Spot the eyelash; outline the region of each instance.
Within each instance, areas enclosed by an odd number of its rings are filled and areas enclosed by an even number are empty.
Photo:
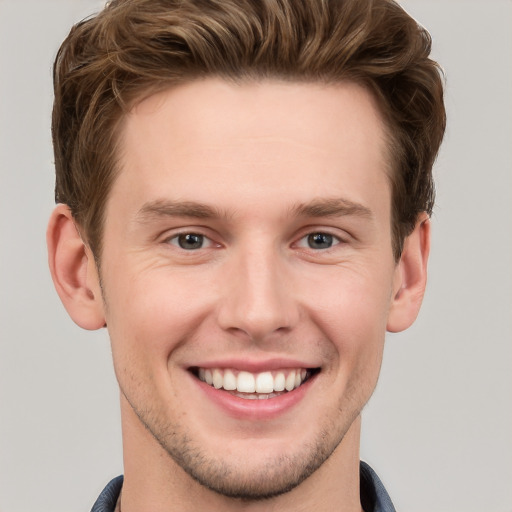
[[[166,239],[165,242],[168,244],[173,245],[185,251],[191,251],[208,248],[215,246],[219,247],[219,244],[215,244],[210,238],[203,234],[197,232],[192,231],[186,232],[179,233],[173,236]],[[197,237],[201,239],[201,247],[197,247],[187,248],[183,247],[180,243],[181,239],[185,239],[188,237]],[[204,240],[209,242],[209,247],[203,247]]]
[[[201,233],[193,231],[179,233],[166,239],[165,243],[175,246],[184,251],[191,252],[201,249],[207,249],[213,247],[220,247],[220,244],[216,244],[207,236]],[[298,240],[294,245],[303,249],[310,249],[316,252],[320,252],[327,251],[344,242],[341,238],[328,232],[319,230],[307,233]],[[311,247],[310,243],[320,243],[327,244],[329,247]],[[185,247],[182,245],[190,240],[192,238],[192,245],[196,244],[199,246]],[[204,241],[208,241],[208,247],[204,246]],[[193,237],[196,238],[195,243]]]
[[[311,249],[315,251],[326,251],[344,242],[343,240],[335,235],[331,234],[331,233],[319,230],[319,231],[310,232],[299,239],[295,246],[307,249]],[[317,242],[318,238],[323,239],[323,243],[330,243],[329,247],[311,247],[310,243],[314,241]],[[307,245],[301,245],[304,240]]]

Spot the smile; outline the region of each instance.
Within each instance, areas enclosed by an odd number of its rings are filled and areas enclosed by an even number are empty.
[[[276,397],[296,389],[306,382],[313,374],[316,370],[303,368],[276,370],[278,371],[266,371],[258,373],[253,373],[246,371],[240,371],[232,369],[210,368],[197,368],[194,374],[203,382],[216,389],[220,389],[231,392],[232,394],[241,398],[250,399],[266,399]]]

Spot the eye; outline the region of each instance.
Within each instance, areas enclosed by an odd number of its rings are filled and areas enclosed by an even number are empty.
[[[208,238],[201,234],[195,233],[182,233],[171,237],[173,238],[168,239],[168,243],[179,247],[182,249],[190,251],[212,246],[212,242]]]
[[[340,239],[335,236],[328,233],[320,232],[315,232],[307,235],[300,240],[298,244],[299,247],[312,249],[317,250],[321,250],[328,249],[340,243]]]

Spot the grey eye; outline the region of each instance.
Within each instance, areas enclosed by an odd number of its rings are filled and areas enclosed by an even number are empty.
[[[333,246],[334,238],[332,235],[325,233],[313,233],[307,236],[307,242],[309,247],[313,249],[327,249]]]
[[[199,234],[191,233],[181,234],[176,237],[177,244],[181,248],[185,250],[190,250],[199,249],[203,247],[204,241],[204,236]]]

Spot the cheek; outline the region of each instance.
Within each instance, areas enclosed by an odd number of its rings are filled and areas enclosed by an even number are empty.
[[[112,348],[117,360],[125,359],[136,354],[139,360],[146,359],[161,358],[168,349],[171,334],[177,325],[176,319],[183,316],[183,312],[180,306],[181,302],[164,279],[150,278],[143,273],[123,279],[119,279],[121,272],[110,274],[104,286],[107,309],[107,324],[112,344]]]
[[[335,369],[337,373],[336,380],[340,389],[345,390],[340,397],[340,410],[351,406],[346,404],[359,404],[359,410],[368,401],[376,386],[382,361],[385,337],[385,331],[388,307],[386,296],[376,294],[372,286],[367,287],[357,287],[351,291],[349,286],[347,292],[338,302],[339,312],[332,318],[330,337],[335,348],[337,365]]]
[[[316,325],[320,327],[323,335],[329,342],[332,352],[332,368],[336,375],[341,389],[353,390],[348,394],[360,396],[359,401],[366,401],[373,390],[380,370],[391,292],[391,277],[385,273],[367,274],[340,270],[330,281],[329,293],[315,293],[312,288],[309,292],[313,300],[310,302]]]
[[[179,269],[155,268],[149,270],[138,268],[130,274],[123,271],[121,264],[109,274],[104,284],[107,307],[107,324],[112,346],[112,351],[118,377],[127,372],[142,379],[152,378],[156,381],[168,380],[169,364],[179,363],[182,347],[188,347],[212,311],[216,302],[215,288],[209,285],[205,275],[191,281],[190,274],[180,273]]]
[[[330,284],[321,289],[316,286],[310,286],[303,292],[303,296],[307,298],[310,308],[317,320],[333,333],[347,333],[348,343],[361,344],[370,344],[374,341],[381,341],[385,332],[389,310],[391,304],[392,284],[392,272],[368,272],[366,267],[362,270],[342,269],[333,272],[324,281]]]
[[[157,389],[163,385],[169,386],[167,370],[169,355],[180,342],[180,334],[176,328],[180,314],[177,301],[169,299],[168,288],[162,280],[147,280],[143,274],[126,280],[118,279],[120,273],[110,275],[104,286],[107,309],[107,326],[110,338],[115,372],[121,390],[131,403],[145,403],[148,407],[155,402],[155,397],[172,391],[172,387],[162,390]]]

